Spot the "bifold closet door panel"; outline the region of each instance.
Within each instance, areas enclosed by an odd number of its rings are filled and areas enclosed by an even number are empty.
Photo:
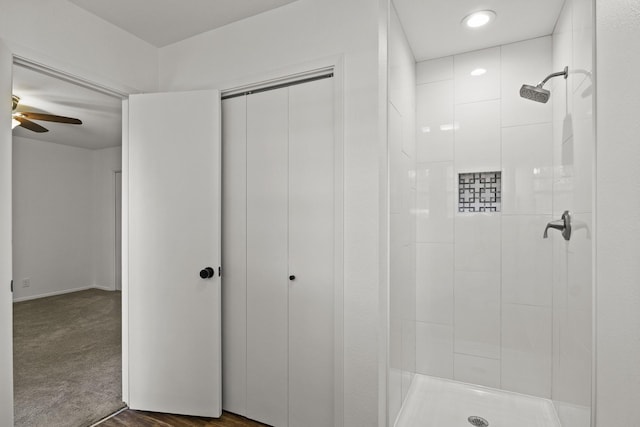
[[[334,228],[334,128],[333,79],[329,78],[305,84],[290,86],[289,91],[289,252],[290,273],[296,277],[289,285],[289,427],[326,427],[334,424]]]
[[[287,426],[288,336],[288,309],[287,305],[288,279],[288,209],[288,88],[253,94],[247,97],[247,416],[273,426]]]
[[[246,253],[246,96],[222,100],[222,184],[222,263],[224,270],[222,281],[222,352],[223,408],[227,411],[244,415],[246,410]]]

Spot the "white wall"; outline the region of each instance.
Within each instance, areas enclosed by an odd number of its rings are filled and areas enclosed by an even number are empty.
[[[415,208],[416,204],[415,151],[415,60],[395,10],[392,5],[389,35],[389,103],[388,107],[389,123],[388,131],[389,135],[390,229],[390,241],[389,330],[390,336],[388,385],[389,425],[393,425],[411,383],[415,369],[415,234],[416,225]]]
[[[92,180],[93,192],[92,196],[93,202],[92,235],[92,276],[91,285],[97,287],[108,289],[115,289],[115,181],[114,172],[122,170],[122,150],[120,146],[92,151],[92,168],[93,175]]]
[[[596,35],[597,55],[596,64],[597,96],[596,225],[597,232],[596,255],[596,326],[596,367],[597,371],[596,418],[598,427],[634,425],[640,417],[640,324],[640,262],[640,181],[633,176],[640,163],[640,145],[637,140],[640,133],[640,104],[636,89],[640,66],[640,11],[637,3],[624,0],[596,0]]]
[[[15,137],[13,143],[14,152],[13,171],[13,241],[14,301],[34,298],[93,287],[114,289],[114,208],[114,193],[113,170],[119,170],[120,147],[92,151],[86,149]],[[25,278],[30,278],[30,286],[24,288],[21,281]]]
[[[87,288],[91,282],[92,258],[92,154],[90,150],[43,142],[14,136],[13,191],[13,242],[14,300],[19,300],[58,293],[62,291]],[[24,288],[21,281],[25,278],[30,278],[30,286]]]
[[[574,232],[569,243],[555,238],[553,252],[554,289],[553,298],[553,399],[564,427],[586,427],[590,426],[593,304],[592,291],[593,276],[592,269],[593,223],[592,219],[595,140],[593,117],[593,103],[594,81],[592,74],[593,68],[593,27],[592,0],[566,0],[553,34],[553,71],[560,71],[566,66],[570,67],[568,80],[557,78],[550,82],[553,94],[554,160],[553,210],[555,219],[560,217],[565,209],[573,213]]]
[[[561,237],[552,234],[549,240],[541,239],[544,227],[552,218],[552,192],[553,165],[551,104],[535,103],[518,97],[522,83],[535,84],[551,71],[551,36],[535,39],[423,62],[417,63],[417,210],[416,369],[420,373],[545,397],[551,397],[552,339],[552,241]],[[502,212],[492,213],[463,213],[458,211],[458,173],[502,171]],[[486,74],[474,77],[469,72],[484,67]]]
[[[370,0],[302,0],[160,49],[160,90],[184,90],[200,88],[228,88],[235,82],[261,81],[267,73],[272,76],[285,73],[284,69],[323,58],[340,54],[344,59],[344,222],[344,426],[371,426],[377,424],[378,385],[379,253],[379,151],[378,140],[378,2]]]
[[[158,81],[157,48],[91,14],[65,0],[50,0],[45,2],[37,1],[17,2],[3,1],[0,17],[0,36],[14,53],[38,62],[107,86],[127,92],[148,91],[156,90]]]

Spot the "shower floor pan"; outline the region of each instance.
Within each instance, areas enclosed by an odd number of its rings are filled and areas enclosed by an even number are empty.
[[[476,426],[501,427],[561,427],[553,405],[550,400],[463,383],[416,374],[394,427],[463,427]]]

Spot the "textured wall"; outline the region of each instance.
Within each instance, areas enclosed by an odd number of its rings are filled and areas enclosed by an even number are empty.
[[[597,321],[596,366],[597,372],[596,419],[598,427],[634,425],[640,417],[640,363],[640,270],[640,181],[632,177],[640,162],[640,145],[637,140],[640,133],[640,103],[635,89],[640,68],[640,7],[637,1],[621,0],[596,0],[597,139],[596,218],[597,239],[596,250]]]

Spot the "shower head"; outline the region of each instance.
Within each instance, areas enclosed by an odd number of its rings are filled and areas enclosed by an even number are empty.
[[[554,77],[560,76],[564,76],[566,80],[568,76],[568,67],[565,66],[564,70],[561,72],[553,73],[548,76],[542,81],[538,85],[534,86],[525,84],[521,86],[520,93],[520,97],[538,102],[545,103],[549,100],[550,95],[550,91],[543,88],[544,84],[550,79]]]
[[[538,102],[545,103],[547,102],[550,96],[550,91],[542,88],[540,85],[536,86],[529,85],[523,84],[520,90],[520,97]]]

